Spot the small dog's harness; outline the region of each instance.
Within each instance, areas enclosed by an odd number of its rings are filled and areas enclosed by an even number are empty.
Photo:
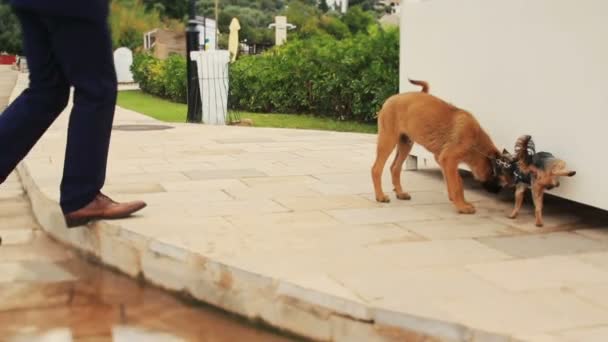
[[[515,161],[514,170],[513,168],[514,183],[517,184],[525,184],[529,186],[530,186],[532,182],[532,178],[530,173],[524,173],[519,167]]]

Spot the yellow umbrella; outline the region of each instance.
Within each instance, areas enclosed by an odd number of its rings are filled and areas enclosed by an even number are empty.
[[[235,61],[237,56],[239,44],[239,34],[240,26],[239,22],[237,18],[233,18],[229,27],[230,31],[229,38],[229,42],[228,49],[231,55],[231,62]]]

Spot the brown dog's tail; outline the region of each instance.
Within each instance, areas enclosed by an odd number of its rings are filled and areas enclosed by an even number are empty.
[[[530,135],[524,135],[519,137],[515,145],[515,151],[516,159],[525,166],[529,166],[532,162],[532,156],[536,153],[535,148],[535,144]]]
[[[428,83],[424,81],[416,80],[409,79],[410,83],[414,84],[415,85],[422,86],[422,88],[421,92],[428,93],[429,93],[429,85]]]

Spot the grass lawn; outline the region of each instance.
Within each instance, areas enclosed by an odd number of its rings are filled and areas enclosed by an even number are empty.
[[[256,127],[294,128],[305,129],[326,130],[347,132],[376,133],[377,129],[375,124],[370,124],[340,121],[308,115],[282,114],[264,114],[240,112],[241,119],[246,118],[252,119]],[[166,122],[186,122],[187,105],[176,103],[147,94],[140,91],[120,91],[118,94],[118,105],[124,108],[132,110]]]

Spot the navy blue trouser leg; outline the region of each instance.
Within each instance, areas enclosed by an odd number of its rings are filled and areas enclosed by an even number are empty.
[[[21,16],[22,22],[24,47],[30,72],[29,76],[30,82],[29,87],[7,107],[0,117],[0,181],[4,180],[25,156],[66,106],[68,101],[70,88],[69,84],[59,66],[57,59],[52,50],[52,44],[50,38],[42,21],[34,16]]]
[[[78,18],[47,16],[28,11],[16,11],[23,27],[26,56],[30,72],[30,86],[0,117],[0,152],[0,179],[6,177],[25,156],[66,105],[70,86],[74,86],[74,104],[70,116],[63,177],[61,185],[61,207],[65,213],[78,210],[93,200],[104,185],[111,131],[116,101],[117,82],[113,61],[110,32],[105,21],[96,22]]]

